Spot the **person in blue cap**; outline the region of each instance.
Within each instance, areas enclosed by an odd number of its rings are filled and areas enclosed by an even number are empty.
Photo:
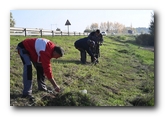
[[[76,40],[74,44],[75,48],[79,50],[80,52],[80,58],[81,56],[80,60],[82,64],[86,64],[86,62],[87,56],[86,58],[87,52],[91,57],[91,62],[94,62],[96,59],[95,55],[94,57],[93,49],[95,46],[95,42],[91,40],[90,40],[86,37],[84,38],[82,38],[78,40]]]

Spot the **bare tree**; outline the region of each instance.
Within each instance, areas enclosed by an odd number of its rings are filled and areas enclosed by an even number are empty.
[[[92,31],[98,29],[98,23],[92,23],[90,27],[90,28]]]
[[[108,21],[106,22],[102,22],[100,23],[100,27],[99,27],[101,31],[104,31],[108,33],[124,33],[125,31],[126,30],[124,25],[117,22],[113,23]],[[90,28],[92,31],[98,29],[98,23],[92,23],[90,27]]]
[[[113,26],[115,33],[123,33],[124,28],[125,26],[117,22],[115,22]]]
[[[107,31],[108,33],[112,33],[113,31],[113,23],[108,21],[107,24]]]
[[[100,23],[100,30],[103,31],[104,31],[104,24],[102,23]]]
[[[123,33],[124,27],[126,27],[122,24],[118,23],[118,31],[119,33]]]

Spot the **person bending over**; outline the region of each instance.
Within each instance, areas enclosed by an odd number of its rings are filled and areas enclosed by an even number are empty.
[[[29,98],[34,98],[32,95],[32,64],[33,64],[37,72],[37,76],[38,90],[43,91],[48,91],[47,87],[45,83],[45,76],[49,80],[53,87],[56,92],[60,92],[60,87],[56,82],[54,78],[52,73],[52,69],[50,61],[53,58],[57,58],[55,59],[62,57],[64,54],[64,50],[59,46],[58,46],[51,41],[47,39],[43,38],[26,38],[26,39],[17,44],[18,55],[19,54],[23,64],[23,89],[22,94],[23,92],[22,98],[31,97]]]

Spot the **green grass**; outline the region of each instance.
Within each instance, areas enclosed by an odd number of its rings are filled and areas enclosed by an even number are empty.
[[[10,105],[21,106],[26,106],[31,104],[33,106],[154,106],[154,79],[154,52],[140,48],[134,43],[135,37],[131,36],[116,36],[104,37],[104,42],[100,49],[100,53],[99,64],[94,65],[90,64],[90,58],[91,57],[87,56],[87,60],[89,64],[85,65],[80,64],[80,55],[79,51],[74,48],[74,42],[85,36],[57,36],[53,37],[49,36],[43,38],[48,38],[57,44],[63,47],[65,51],[64,57],[57,59],[53,59],[51,60],[53,72],[55,79],[59,85],[63,88],[63,92],[56,96],[42,92],[37,92],[36,72],[33,67],[33,94],[38,100],[34,103],[28,101],[28,100],[20,98],[22,91],[23,84],[22,83],[22,72],[23,72],[21,60],[15,50],[17,43],[26,38],[22,36],[11,36],[10,39]],[[52,88],[51,84],[46,79],[47,88]],[[81,94],[80,91],[84,89],[87,89],[87,94]]]

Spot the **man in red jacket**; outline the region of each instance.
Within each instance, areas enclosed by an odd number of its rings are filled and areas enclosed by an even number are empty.
[[[53,77],[52,70],[50,62],[51,57],[52,58],[56,58],[56,59],[63,56],[64,52],[62,48],[58,46],[57,47],[54,43],[47,39],[41,38],[27,38],[18,44],[17,49],[22,61],[24,66],[23,69],[23,85],[24,85],[23,89],[23,93],[22,98],[28,97],[33,98],[32,93],[32,62],[37,72],[37,76],[38,90],[47,91],[49,91],[48,90],[45,83],[44,84],[45,76],[46,76],[53,86],[55,91],[58,92],[60,91],[60,88],[56,82]]]

